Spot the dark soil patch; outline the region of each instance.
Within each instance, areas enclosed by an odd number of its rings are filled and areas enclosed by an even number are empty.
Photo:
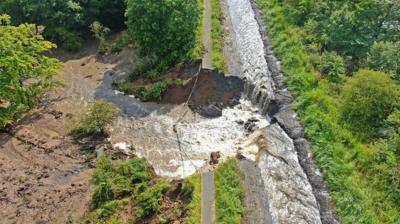
[[[168,89],[168,91],[164,94],[162,102],[173,104],[178,104],[185,103],[189,97],[193,88],[193,93],[189,102],[189,107],[194,111],[205,117],[216,117],[221,116],[223,108],[234,106],[238,104],[244,87],[243,81],[239,78],[231,76],[225,76],[215,71],[206,69],[201,69],[198,79],[196,84],[196,77],[191,78],[183,84],[178,86],[174,86]]]

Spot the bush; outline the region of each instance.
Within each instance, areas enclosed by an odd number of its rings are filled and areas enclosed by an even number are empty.
[[[48,34],[50,37],[54,38],[60,43],[63,48],[69,51],[76,51],[80,49],[83,41],[80,35],[76,32],[70,31],[64,28],[60,27],[61,28],[56,28],[54,29],[54,33]]]
[[[122,51],[124,47],[133,42],[128,32],[124,31],[120,32],[115,40],[112,44],[111,47],[111,51],[114,52],[118,52]]]
[[[90,25],[91,31],[92,32],[94,36],[99,42],[98,52],[101,54],[104,54],[108,52],[109,48],[109,46],[106,40],[106,38],[111,29],[108,28],[103,26],[100,22],[96,21]]]
[[[181,59],[186,58],[191,50],[195,46],[196,38],[196,31],[199,23],[200,13],[200,8],[197,0],[171,0],[167,1],[151,0],[127,0],[127,10],[126,14],[128,19],[127,26],[133,40],[139,45],[142,54],[147,55],[155,55],[163,66],[167,66]]]
[[[95,102],[91,107],[88,112],[77,126],[72,130],[72,134],[76,137],[87,136],[98,136],[96,135],[105,136],[106,134],[106,126],[111,124],[117,117],[119,110],[112,104],[101,100]]]
[[[320,61],[317,66],[317,67],[322,74],[327,79],[331,82],[338,83],[341,81],[342,77],[345,73],[346,67],[345,69],[345,64],[343,58],[335,52],[330,52],[326,51],[322,53]]]
[[[376,133],[379,129],[383,127],[384,122],[387,118],[399,105],[400,95],[399,88],[389,76],[384,73],[367,70],[361,70],[352,77],[350,77],[343,87],[341,95],[342,102],[341,109],[341,116],[344,122],[346,122],[350,129],[368,137]]]
[[[375,42],[371,48],[367,58],[368,65],[370,68],[388,73],[394,74],[397,80],[400,80],[400,42],[392,43],[394,42]]]

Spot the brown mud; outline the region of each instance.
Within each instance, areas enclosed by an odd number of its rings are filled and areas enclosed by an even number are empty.
[[[24,115],[14,127],[6,133],[0,133],[0,215],[2,224],[13,223],[75,223],[81,219],[87,209],[90,196],[90,186],[89,182],[92,170],[89,162],[93,156],[80,150],[80,146],[73,143],[68,134],[71,127],[83,114],[88,104],[94,100],[94,93],[102,78],[105,71],[116,66],[117,57],[122,57],[125,53],[118,56],[113,55],[104,60],[96,55],[97,46],[90,43],[78,53],[72,54],[58,50],[53,53],[65,63],[62,69],[60,78],[63,82],[64,86],[48,93],[42,100],[40,107]]]

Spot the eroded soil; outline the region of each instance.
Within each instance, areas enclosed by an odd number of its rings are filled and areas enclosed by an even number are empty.
[[[115,56],[109,56],[107,60],[96,57],[96,45],[88,44],[86,48],[76,54],[69,54],[59,51],[55,52],[56,56],[66,62],[61,71],[61,78],[64,82],[65,86],[49,93],[43,100],[39,108],[25,115],[12,130],[7,133],[0,133],[0,211],[1,223],[60,223],[75,222],[83,216],[87,208],[90,197],[90,186],[89,181],[91,174],[91,155],[80,150],[80,147],[72,142],[68,135],[69,130],[85,111],[85,107],[94,99],[94,93],[102,78],[104,72],[116,65]]]

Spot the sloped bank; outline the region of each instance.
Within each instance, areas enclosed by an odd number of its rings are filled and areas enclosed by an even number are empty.
[[[258,161],[258,166],[261,170],[265,188],[267,192],[270,211],[273,223],[287,222],[292,223],[338,223],[333,214],[329,195],[320,172],[316,168],[313,162],[309,143],[304,137],[304,131],[291,105],[294,100],[284,83],[284,77],[277,60],[270,47],[267,35],[258,10],[254,1],[244,0],[227,0],[229,14],[232,24],[234,37],[237,47],[242,69],[242,75],[247,83],[247,93],[252,102],[259,107],[262,113],[268,115],[273,125],[258,131],[252,135],[243,147],[243,155]],[[261,35],[253,35],[258,32]]]
[[[331,198],[321,173],[314,163],[312,155],[311,146],[308,140],[305,139],[304,134],[304,130],[299,121],[297,113],[293,110],[292,105],[294,99],[284,83],[284,76],[279,62],[271,49],[267,33],[265,29],[266,26],[263,21],[259,10],[256,4],[255,0],[250,0],[255,16],[260,28],[260,33],[262,37],[264,44],[265,57],[274,82],[276,87],[274,93],[275,97],[268,109],[268,116],[272,118],[272,123],[278,123],[294,142],[295,147],[298,153],[299,161],[311,184],[315,198],[317,199],[322,223],[339,223],[336,218],[333,212],[334,208],[331,202]]]

